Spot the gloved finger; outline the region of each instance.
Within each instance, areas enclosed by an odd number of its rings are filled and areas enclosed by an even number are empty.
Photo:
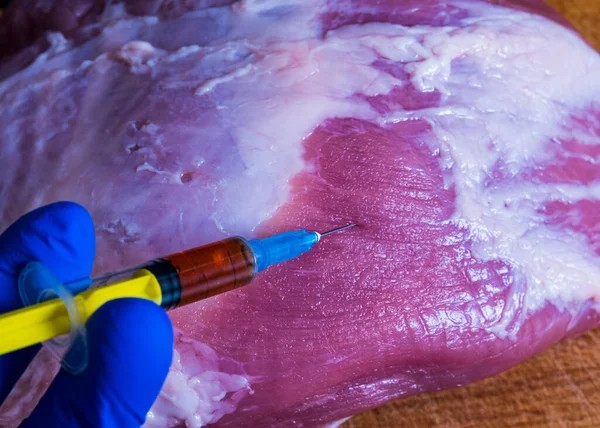
[[[0,236],[0,313],[13,310],[22,306],[17,289],[17,279],[20,272],[29,261],[41,261],[60,281],[68,282],[88,276],[91,272],[95,255],[95,232],[93,222],[88,212],[80,205],[70,202],[58,202],[40,208],[30,212],[19,219]]]
[[[18,276],[25,265],[31,261],[38,261],[46,265],[60,281],[67,282],[83,278],[90,275],[95,257],[95,232],[93,222],[87,211],[79,205],[69,202],[59,202],[42,207],[23,216],[6,230],[0,237],[0,313],[10,311],[22,307],[17,287]],[[38,345],[0,357],[0,404],[4,400],[35,354],[40,349]]]
[[[172,360],[173,334],[171,322],[165,311],[154,303],[143,299],[126,298],[112,301],[103,305],[91,316],[86,325],[89,350],[87,370],[77,376],[61,370],[30,417],[23,423],[22,427],[63,427],[67,426],[122,427],[138,427],[142,425],[166,378]]]

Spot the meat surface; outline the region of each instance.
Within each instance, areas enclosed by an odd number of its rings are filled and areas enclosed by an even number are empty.
[[[360,226],[322,242],[312,253],[267,271],[247,288],[171,312],[176,331],[175,356],[169,377],[145,424],[150,427],[322,426],[401,396],[464,385],[506,370],[562,339],[597,326],[600,285],[600,57],[562,20],[539,0],[390,0],[170,1],[132,1],[105,6],[103,1],[22,2],[0,18],[11,44],[0,46],[0,145],[1,230],[30,209],[57,200],[75,200],[91,211],[99,233],[95,275],[235,234],[252,237],[303,227],[321,230],[356,221]],[[39,385],[35,393],[15,391],[8,421],[26,415],[49,380],[40,375],[47,362],[36,362],[23,385]]]

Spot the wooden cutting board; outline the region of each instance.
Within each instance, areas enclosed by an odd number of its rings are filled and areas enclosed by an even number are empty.
[[[600,328],[579,337],[559,343],[542,354],[498,376],[461,388],[395,400],[381,407],[354,417],[340,428],[441,427],[471,427],[475,428],[518,427],[600,427]],[[589,42],[600,52],[600,0],[546,0],[574,25]]]

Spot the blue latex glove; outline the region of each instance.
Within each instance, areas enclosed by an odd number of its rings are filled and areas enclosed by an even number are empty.
[[[89,365],[83,373],[75,376],[61,370],[30,417],[23,423],[22,427],[139,427],[144,421],[165,380],[172,358],[173,335],[172,326],[166,312],[153,302],[134,298],[115,300],[104,305],[91,316],[86,325],[89,349]],[[92,219],[84,208],[72,203],[62,202],[40,208],[22,217],[0,236],[0,313],[16,309],[22,306],[17,287],[18,275],[28,261],[38,261],[46,265],[55,276],[64,283],[90,276],[95,254],[95,237]],[[0,404],[5,399],[20,376],[41,346],[37,345],[0,357]]]

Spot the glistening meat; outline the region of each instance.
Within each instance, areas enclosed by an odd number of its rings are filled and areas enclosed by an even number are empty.
[[[338,421],[395,397],[460,386],[502,372],[564,338],[597,326],[600,285],[600,57],[540,0],[362,0],[198,1],[58,2],[20,2],[2,16],[4,32],[15,42],[2,47],[0,102],[2,229],[28,210],[56,200],[76,200],[91,211],[98,231],[97,274],[236,234],[251,237],[304,227],[322,231],[354,221],[360,226],[324,241],[315,251],[295,261],[271,268],[250,287],[171,312],[177,333],[171,374],[147,419],[146,426],[318,426]],[[41,375],[46,363],[38,362],[23,383],[40,387],[17,392],[10,420],[26,415],[45,385]]]

